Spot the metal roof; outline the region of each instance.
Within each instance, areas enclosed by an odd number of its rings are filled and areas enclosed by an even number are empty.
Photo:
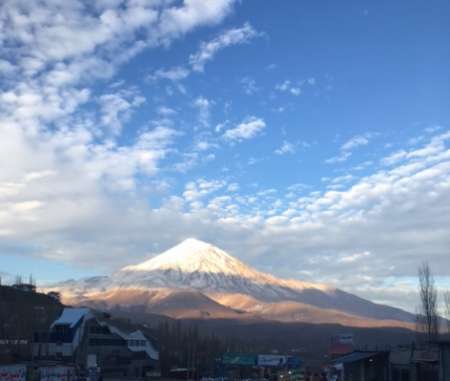
[[[334,360],[334,363],[348,363],[360,361],[377,355],[381,353],[379,352],[354,352],[350,354],[339,358],[338,358]]]
[[[52,327],[56,325],[69,325],[71,328],[75,326],[78,322],[82,318],[90,313],[90,310],[87,308],[64,308],[64,309],[61,315],[57,320],[53,322]]]

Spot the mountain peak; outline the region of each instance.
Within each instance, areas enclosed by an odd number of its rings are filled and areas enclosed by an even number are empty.
[[[255,275],[256,271],[250,268],[224,251],[206,242],[193,238],[188,238],[179,244],[166,251],[159,255],[139,264],[125,267],[122,271],[133,272],[142,272],[162,270],[174,270],[189,273],[197,272],[222,274],[230,276],[246,276]]]
[[[299,290],[307,288],[319,289],[327,292],[330,288],[321,284],[316,284],[294,280],[285,280],[276,278],[271,275],[253,269],[224,251],[213,245],[194,238],[189,238],[164,252],[142,263],[125,267],[117,275],[120,284],[156,284],[166,286],[170,277],[177,284],[194,288],[200,285],[204,287],[214,285],[213,289],[228,289],[231,285],[241,284],[233,288],[236,292],[250,283],[254,285],[269,285],[277,287]],[[172,273],[169,277],[168,271]]]
[[[196,250],[200,250],[208,248],[213,247],[213,245],[204,241],[194,238],[191,237],[186,239],[174,247],[175,248],[179,248],[185,250],[191,251]]]

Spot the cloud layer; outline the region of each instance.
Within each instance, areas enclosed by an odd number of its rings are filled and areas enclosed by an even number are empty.
[[[450,263],[450,133],[444,128],[426,129],[416,144],[388,150],[341,172],[337,169],[319,185],[292,184],[260,185],[246,182],[243,162],[268,164],[262,170],[267,180],[279,174],[268,171],[274,160],[284,160],[288,154],[296,161],[299,149],[311,146],[285,134],[275,118],[247,110],[241,116],[228,112],[229,102],[188,91],[179,84],[191,75],[203,76],[209,63],[225,48],[249,43],[260,35],[249,23],[225,29],[200,43],[185,59],[187,63],[152,70],[148,77],[152,91],[125,82],[116,73],[144,51],[166,49],[199,27],[216,25],[234,10],[232,0],[170,2],[150,1],[53,1],[3,1],[0,7],[0,81],[0,255],[8,253],[48,258],[71,264],[97,267],[100,273],[110,271],[165,249],[190,236],[213,242],[260,269],[284,276],[329,283],[377,300],[413,309],[415,294],[414,280],[418,264],[429,258],[442,285],[448,284]],[[349,134],[328,158],[320,159],[330,167],[351,161],[353,153],[372,145],[376,134]],[[160,91],[171,94],[175,91],[187,98],[185,111],[172,104],[155,107],[156,116],[133,119],[139,111],[148,110],[158,82],[178,83],[164,87]],[[274,79],[270,101],[278,94],[301,99],[304,89],[318,87],[315,77],[304,81]],[[242,158],[234,149],[260,141],[267,136],[261,157]],[[235,83],[248,99],[264,90],[247,74]],[[227,153],[229,164],[203,175],[200,167]],[[182,115],[187,110],[194,115],[192,124],[185,122]],[[220,123],[215,124],[214,111],[223,110]],[[129,124],[138,125],[130,132]]]

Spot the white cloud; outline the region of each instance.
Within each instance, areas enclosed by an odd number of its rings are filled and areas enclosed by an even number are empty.
[[[370,256],[372,254],[368,251],[364,251],[364,252],[355,253],[347,255],[341,256],[342,257],[338,258],[338,262],[346,263],[350,263],[354,262],[359,261]]]
[[[325,162],[327,164],[334,164],[344,162],[352,156],[352,151],[356,148],[367,145],[374,134],[367,133],[363,135],[358,135],[354,136],[341,145],[340,149],[340,153],[336,156],[326,159]]]
[[[29,201],[25,201],[16,203],[12,205],[11,204],[11,209],[16,212],[28,212],[43,206],[43,202],[35,200],[31,200]]]
[[[187,68],[179,66],[175,67],[174,67],[167,69],[159,69],[154,72],[146,77],[150,80],[155,80],[166,79],[172,81],[178,81],[186,78],[189,76],[190,72]]]
[[[218,146],[217,144],[210,142],[206,140],[203,140],[199,141],[195,144],[195,148],[199,151],[206,151],[215,148],[219,147]]]
[[[207,127],[209,126],[210,114],[210,109],[213,103],[213,102],[208,99],[204,97],[200,96],[201,97],[197,97],[194,101],[194,105],[198,110],[198,118],[199,122],[202,127]]]
[[[192,202],[192,201],[201,199],[210,194],[216,192],[221,189],[225,187],[226,183],[220,180],[213,180],[199,179],[199,180],[190,182],[186,184],[185,191],[183,192],[183,196],[188,202]]]
[[[190,152],[183,152],[181,160],[173,165],[173,169],[177,172],[185,173],[190,170],[196,166],[200,164],[204,164],[212,161],[216,158],[214,153],[207,153],[201,152],[202,150],[197,146]]]
[[[206,42],[202,42],[198,51],[196,53],[189,55],[189,66],[176,66],[166,69],[158,69],[147,76],[147,80],[155,81],[163,79],[175,82],[182,80],[188,77],[192,71],[197,72],[203,72],[207,62],[212,60],[219,51],[234,45],[246,44],[252,39],[260,35],[252,28],[250,24],[246,23],[241,28],[234,28],[227,30],[213,40]],[[242,83],[245,85],[246,91],[255,91],[256,89],[254,83]]]
[[[325,162],[327,164],[331,164],[340,163],[345,161],[353,154],[349,151],[343,151],[337,156],[336,156],[326,159]]]
[[[423,147],[418,149],[413,149],[409,151],[403,149],[395,152],[384,158],[380,161],[383,165],[390,166],[401,162],[410,159],[417,160],[425,157],[429,157],[441,152],[445,147],[446,142],[450,139],[450,132],[447,132],[440,134],[433,137],[430,142]]]
[[[282,145],[274,151],[275,154],[280,155],[292,154],[296,153],[297,147],[295,146],[297,145],[287,141],[284,141]]]
[[[302,90],[300,85],[296,86],[292,84],[290,80],[285,80],[285,81],[281,83],[276,85],[276,90],[283,92],[288,92],[295,96],[297,96],[301,94]]]
[[[229,29],[224,32],[213,40],[201,43],[199,50],[189,56],[189,64],[186,66],[176,66],[166,69],[159,69],[148,75],[147,79],[151,81],[157,81],[163,79],[175,82],[188,78],[192,71],[197,72],[203,72],[207,62],[212,60],[219,51],[231,46],[249,43],[251,39],[261,35],[255,31],[250,24],[246,23],[242,27]],[[246,88],[251,89],[251,84],[247,84]],[[254,85],[252,90],[255,90]]]
[[[218,0],[206,3],[202,0],[185,0],[182,6],[165,8],[161,14],[161,31],[163,35],[168,36],[164,39],[177,37],[187,32],[200,25],[216,24],[224,19],[224,17],[230,13],[234,2],[233,0]]]
[[[355,136],[350,139],[344,143],[341,147],[341,150],[346,151],[348,151],[360,146],[363,146],[368,144],[370,135],[366,134],[367,135],[361,135]]]
[[[229,125],[230,121],[228,120],[225,121],[216,125],[214,130],[215,130],[216,133],[219,133]]]
[[[132,91],[121,91],[117,93],[110,93],[101,95],[99,98],[101,113],[101,124],[114,135],[120,134],[123,123],[127,121],[131,115],[132,110],[139,107],[145,102],[145,98]]]
[[[249,77],[243,77],[240,82],[246,95],[252,95],[258,92],[260,90],[259,89],[256,84],[256,81],[253,79]]]
[[[194,71],[200,72],[204,71],[204,68],[207,62],[212,60],[217,53],[225,48],[230,46],[248,43],[251,40],[259,35],[248,22],[239,28],[233,28],[225,31],[224,33],[212,40],[207,42],[202,42],[197,53],[191,55],[189,61]]]
[[[172,116],[176,114],[178,112],[174,109],[166,106],[160,106],[157,111],[158,113],[164,117]]]
[[[402,303],[412,300],[408,283],[401,281],[415,276],[417,266],[426,256],[440,280],[449,277],[450,175],[450,132],[432,136],[430,142],[416,148],[404,147],[380,160],[383,167],[360,179],[339,176],[329,181],[342,187],[321,191],[296,183],[285,192],[240,184],[232,171],[225,174],[233,179],[203,179],[186,184],[180,195],[172,194],[160,202],[154,200],[153,188],[168,189],[162,171],[173,174],[173,161],[165,168],[166,159],[176,154],[180,170],[212,157],[175,149],[174,144],[180,133],[169,119],[173,112],[159,110],[163,119],[144,123],[136,133],[123,136],[127,114],[142,105],[138,92],[125,93],[124,84],[97,93],[95,78],[110,79],[121,64],[145,48],[167,44],[198,26],[219,22],[230,11],[231,1],[187,1],[183,4],[131,2],[115,7],[113,2],[102,2],[95,11],[84,2],[24,1],[3,1],[0,22],[0,42],[11,47],[9,64],[2,63],[2,73],[9,72],[0,96],[0,252],[19,247],[23,254],[90,266],[106,272],[125,264],[141,260],[149,251],[160,252],[189,235],[209,240],[244,260],[254,263],[271,263],[276,252],[276,275],[297,276],[299,268],[313,280],[330,282],[374,299]],[[231,142],[254,138],[263,132],[267,124],[262,118],[250,117],[233,127],[225,123],[216,132]],[[344,143],[341,154],[347,155],[364,143]],[[116,135],[104,136],[101,132],[105,125],[115,126]],[[100,110],[82,105],[95,106],[103,95],[104,107]],[[206,62],[219,51],[215,48],[199,62]]]
[[[179,134],[168,120],[152,121],[138,126],[123,139],[122,131],[133,110],[142,106],[144,100],[135,89],[125,89],[123,81],[117,80],[103,94],[99,94],[96,79],[107,80],[113,77],[119,67],[144,49],[170,44],[174,40],[199,26],[218,23],[230,12],[233,1],[218,0],[205,5],[203,1],[187,0],[182,3],[144,1],[87,3],[82,1],[59,2],[44,0],[38,3],[21,0],[4,0],[0,7],[0,45],[8,47],[8,60],[0,60],[0,76],[8,75],[0,94],[0,162],[2,169],[0,176],[0,247],[27,246],[22,252],[64,260],[87,261],[100,251],[99,257],[114,259],[130,245],[123,241],[111,248],[100,232],[119,233],[112,225],[112,221],[123,221],[128,227],[135,226],[140,210],[148,209],[148,202],[140,196],[146,187],[139,188],[140,181],[153,184],[151,177],[159,173],[161,164],[173,150],[173,143]],[[156,73],[160,76],[184,76],[183,69]],[[166,108],[162,114],[166,119],[169,115]]]
[[[234,128],[227,130],[223,135],[224,139],[231,141],[241,141],[251,139],[258,135],[265,129],[266,125],[265,121],[263,119],[252,116],[247,118]]]
[[[232,183],[228,185],[227,190],[230,192],[235,192],[239,190],[240,188],[239,184],[237,183]]]
[[[286,80],[282,82],[277,84],[275,87],[276,90],[282,92],[289,93],[292,95],[297,96],[301,95],[305,86],[314,86],[316,83],[316,78],[312,77],[305,80],[301,80],[296,82],[294,82],[290,80]]]

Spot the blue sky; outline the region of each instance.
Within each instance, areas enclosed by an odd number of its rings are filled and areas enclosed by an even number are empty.
[[[0,4],[0,237],[0,270],[5,277],[33,272],[38,281],[45,282],[111,272],[127,264],[139,262],[191,236],[214,243],[261,270],[281,276],[326,282],[375,300],[414,310],[416,301],[414,279],[419,263],[428,259],[443,289],[449,287],[450,213],[450,56],[448,15],[450,6],[447,1],[314,1],[245,1],[219,0],[208,3],[198,0],[181,1],[109,0],[62,2],[46,0],[40,5],[18,0]]]

